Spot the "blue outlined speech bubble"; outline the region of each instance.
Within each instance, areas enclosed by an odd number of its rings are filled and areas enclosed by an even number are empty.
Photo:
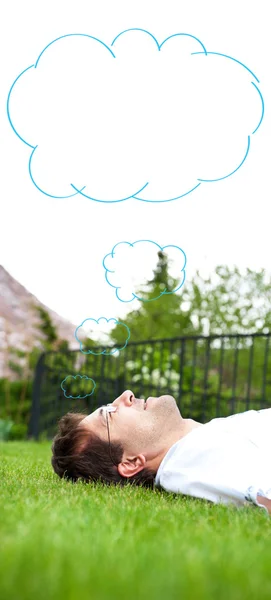
[[[174,293],[181,288],[185,280],[186,255],[182,249],[175,245],[168,245],[163,247],[151,240],[139,240],[131,243],[126,241],[117,243],[113,248],[111,252],[104,257],[103,262],[103,266],[105,270],[105,277],[108,284],[115,289],[116,297],[123,302],[130,302],[136,299],[142,301],[152,301],[161,298],[162,296]],[[157,265],[157,257],[159,251],[163,252],[168,261],[168,280],[176,281],[174,288],[169,290],[167,286],[168,282],[161,282],[161,290],[160,294],[153,298],[146,300],[140,296],[135,292],[135,288],[140,284],[141,289],[147,282],[152,280],[154,270]],[[171,264],[174,260],[174,273]],[[142,273],[144,268],[144,282]]]
[[[61,382],[61,388],[66,398],[81,399],[92,395],[96,387],[96,383],[93,379],[88,377],[85,375],[82,376],[78,374],[74,376],[72,375],[65,376],[67,377]],[[78,388],[80,393],[78,395]],[[67,396],[67,390],[69,393]]]
[[[126,324],[114,318],[108,319],[104,317],[100,317],[99,319],[87,318],[75,329],[75,337],[80,345],[80,350],[83,354],[104,355],[112,355],[124,349],[127,345],[130,338],[130,329]],[[106,335],[108,336],[111,330],[110,324],[116,326],[121,333],[124,343],[120,346],[112,348],[108,347],[101,350],[88,349],[84,351],[84,341],[80,340],[80,337],[85,337],[86,333],[91,338],[98,336],[101,338]]]
[[[208,51],[201,41],[189,33],[175,33],[159,43],[150,32],[137,28],[120,32],[109,44],[88,34],[68,34],[51,41],[15,80],[8,95],[7,110],[11,126],[18,136],[30,148],[29,175],[36,188],[50,197],[63,198],[79,195],[100,202],[119,202],[132,198],[148,202],[166,202],[183,197],[202,186],[219,181],[232,175],[241,167],[248,155],[253,137],[260,127],[264,112],[264,104],[257,76],[237,58],[215,51]]]

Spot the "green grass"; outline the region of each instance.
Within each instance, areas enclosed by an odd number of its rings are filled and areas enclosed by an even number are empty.
[[[206,501],[134,487],[119,488],[81,483],[74,485],[60,479],[53,473],[50,463],[50,442],[1,442],[0,448],[0,600],[51,600],[164,599],[218,600],[271,599],[271,518],[261,509],[250,505],[240,509],[234,506],[215,505]]]

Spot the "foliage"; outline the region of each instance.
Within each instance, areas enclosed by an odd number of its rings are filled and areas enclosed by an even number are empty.
[[[271,332],[271,276],[263,269],[257,272],[247,268],[243,273],[236,267],[232,268],[220,265],[215,270],[212,276],[205,278],[201,276],[198,270],[192,281],[185,285],[181,301],[187,305],[189,312],[193,317],[195,327],[205,334],[233,334],[242,333]]]
[[[9,438],[10,432],[14,424],[12,420],[10,419],[5,419],[7,420],[1,419],[0,420],[0,441],[8,440]]]
[[[64,352],[68,352],[68,345],[67,340],[58,340],[56,329],[51,320],[49,313],[39,306],[32,305],[38,312],[40,321],[37,327],[42,332],[44,337],[38,337],[41,347],[30,347],[30,341],[26,342],[27,350],[22,350],[9,345],[7,351],[7,366],[16,376],[15,380],[11,381],[6,377],[0,379],[0,415],[13,420],[14,424],[9,433],[9,439],[20,439],[25,437],[27,432],[30,416],[30,410],[32,402],[33,379],[36,366],[41,355],[42,351],[58,350]],[[65,367],[65,358],[60,353],[59,358],[59,366]],[[18,359],[24,359],[24,364],[19,364]],[[66,363],[71,362],[69,356]]]
[[[11,428],[9,436],[9,440],[22,440],[26,439],[27,435],[27,425],[22,423],[20,424],[13,424],[12,428]]]
[[[38,326],[37,324],[37,328],[43,333],[45,337],[42,341],[46,350],[51,350],[55,342],[57,342],[58,337],[56,328],[53,323],[49,314],[45,309],[38,305],[33,305],[39,315],[40,320]]]
[[[181,292],[172,294],[164,295],[156,301],[150,299],[158,296],[163,288],[172,289],[176,283],[168,274],[168,266],[167,259],[162,252],[159,252],[157,265],[154,271],[154,276],[147,284],[144,290],[141,289],[137,290],[137,295],[144,298],[139,308],[128,313],[125,318],[125,324],[129,327],[131,334],[131,341],[135,342],[145,340],[167,338],[196,333],[191,317],[192,315],[191,311],[184,310],[180,310]],[[111,331],[111,339],[113,343],[122,343],[120,338],[121,332],[117,326]]]
[[[0,417],[5,420],[11,420],[15,424],[19,426],[24,425],[24,430],[26,431],[30,416],[30,412],[32,401],[33,380],[9,381],[3,377],[0,381]],[[9,402],[7,406],[5,400],[5,396],[8,384],[9,392]]]
[[[237,267],[217,266],[212,276],[205,278],[198,271],[191,281],[185,281],[179,292],[163,296],[157,300],[149,300],[157,296],[157,292],[161,290],[161,278],[169,290],[172,286],[168,271],[169,267],[163,253],[158,252],[158,263],[152,280],[148,282],[147,289],[136,292],[144,298],[138,309],[130,311],[125,318],[125,322],[131,330],[131,341],[170,338],[187,335],[230,334],[263,332],[268,333],[271,329],[271,279],[262,268],[258,273],[246,268],[243,274]],[[111,333],[111,339],[113,343],[121,343],[120,332],[116,326]]]

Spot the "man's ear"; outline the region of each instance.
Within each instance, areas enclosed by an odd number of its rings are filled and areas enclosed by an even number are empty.
[[[141,454],[136,457],[130,458],[128,458],[124,460],[120,463],[118,465],[118,471],[121,476],[128,478],[133,476],[145,468],[146,460],[145,455]]]

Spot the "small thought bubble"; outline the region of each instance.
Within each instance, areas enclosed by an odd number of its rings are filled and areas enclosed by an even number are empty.
[[[100,317],[99,319],[87,318],[76,328],[75,335],[76,340],[80,343],[80,350],[83,354],[106,355],[111,355],[124,349],[127,345],[130,338],[130,330],[128,326],[114,318],[107,319],[104,317]],[[93,339],[98,337],[102,346],[104,338],[108,336],[111,330],[110,324],[117,326],[120,332],[121,330],[123,341],[123,345],[117,347],[111,348],[110,347],[99,350],[91,349],[84,350],[84,340],[79,339],[87,334],[89,338]]]
[[[149,301],[156,300],[165,295],[171,294],[180,289],[184,282],[185,278],[186,255],[180,247],[173,245],[161,246],[155,242],[148,240],[139,240],[133,243],[125,241],[117,243],[110,253],[105,256],[103,260],[103,266],[105,270],[105,277],[108,284],[116,290],[115,292],[118,299],[123,302],[130,302],[136,299],[143,301]],[[136,289],[139,280],[142,288],[146,283],[152,279],[154,269],[157,263],[157,257],[158,251],[162,252],[169,261],[174,261],[176,265],[174,275],[169,264],[168,275],[168,279],[176,282],[174,289],[168,289],[168,281],[161,282],[159,294],[153,298],[146,300],[141,296],[137,294]],[[144,268],[145,282],[143,280],[142,272]],[[175,274],[177,270],[177,282]]]
[[[90,378],[85,375],[81,375],[74,375],[76,376],[68,375],[61,383],[61,388],[66,398],[80,399],[84,398],[93,394],[96,386],[95,381],[91,378]]]
[[[167,202],[184,197],[202,186],[220,181],[232,175],[242,166],[248,155],[253,137],[261,125],[264,114],[264,102],[256,75],[238,59],[217,51],[208,51],[203,43],[190,33],[174,33],[159,43],[152,33],[138,27],[120,32],[109,44],[89,34],[68,34],[51,41],[16,78],[8,94],[7,107],[8,118],[13,131],[30,148],[29,177],[38,190],[50,197],[67,198],[79,195],[96,202],[120,202],[132,199],[144,202]]]

